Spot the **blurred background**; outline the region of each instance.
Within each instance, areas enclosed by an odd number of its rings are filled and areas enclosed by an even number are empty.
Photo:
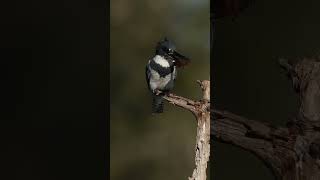
[[[170,180],[185,179],[192,174],[194,166],[194,152],[196,132],[196,123],[191,113],[166,103],[164,109],[164,113],[159,115],[151,115],[151,95],[147,88],[145,77],[145,66],[148,60],[154,55],[156,43],[161,39],[166,36],[176,44],[177,50],[191,59],[191,65],[179,71],[173,92],[179,95],[198,100],[201,96],[201,90],[195,81],[199,79],[210,79],[210,29],[209,14],[210,10],[209,0],[202,1],[192,0],[164,0],[160,1],[146,0],[135,1],[125,0],[112,0],[110,4],[111,8],[110,37],[110,66],[111,89],[110,100],[110,149],[110,173],[112,180],[136,180],[161,180],[165,179]]]

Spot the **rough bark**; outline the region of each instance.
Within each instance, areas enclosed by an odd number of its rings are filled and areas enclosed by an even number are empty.
[[[189,180],[206,180],[206,176],[207,162],[209,161],[210,149],[210,81],[205,80],[203,81],[196,81],[200,84],[202,91],[203,96],[200,101],[196,101],[192,100],[172,94],[169,94],[164,97],[169,103],[173,104],[188,110],[194,115],[197,121],[197,131],[195,151],[195,164],[196,166],[191,177],[189,177]]]
[[[248,119],[229,112],[215,109],[211,109],[213,117],[211,121],[211,134],[216,140],[237,146],[251,152],[262,160],[272,171],[278,180],[320,180],[320,63],[316,58],[308,59],[305,58],[294,63],[284,59],[280,59],[280,65],[287,71],[289,76],[292,80],[294,88],[299,95],[300,101],[300,107],[296,116],[288,121],[286,127],[275,127],[270,124]]]

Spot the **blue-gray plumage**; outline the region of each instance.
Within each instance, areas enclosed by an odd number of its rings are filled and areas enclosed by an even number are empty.
[[[154,57],[150,59],[146,67],[146,78],[149,89],[152,93],[153,98],[152,109],[152,113],[163,113],[163,94],[167,93],[173,89],[175,80],[177,76],[177,72],[176,68],[184,66],[189,63],[189,59],[182,55],[177,52],[175,47],[173,43],[166,38],[164,40],[160,41],[157,45],[156,49],[156,53]]]

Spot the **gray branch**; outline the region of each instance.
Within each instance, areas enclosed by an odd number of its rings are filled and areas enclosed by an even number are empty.
[[[286,70],[292,81],[294,89],[299,93],[300,103],[300,107],[296,117],[287,122],[287,127],[275,127],[270,124],[248,119],[232,113],[215,109],[211,109],[211,134],[216,140],[237,146],[251,152],[262,160],[272,171],[278,180],[316,180],[320,179],[320,62],[318,58],[313,58],[309,59],[305,58],[294,62],[283,59],[279,60],[280,65]]]
[[[210,81],[205,80],[203,81],[197,81],[201,87],[203,96],[200,101],[196,101],[186,98],[172,94],[169,94],[164,97],[169,103],[185,109],[191,112],[195,117],[197,121],[197,131],[195,151],[195,168],[193,172],[191,177],[189,177],[189,180],[206,180],[206,174],[207,164],[209,160],[210,152],[210,110],[209,112],[210,106]]]

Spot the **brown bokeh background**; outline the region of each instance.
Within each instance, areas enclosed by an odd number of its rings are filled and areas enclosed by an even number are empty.
[[[184,179],[191,175],[194,167],[194,151],[196,131],[196,123],[192,115],[186,111],[166,103],[164,113],[159,115],[151,116],[151,96],[147,89],[145,77],[145,66],[149,58],[154,55],[156,43],[165,36],[175,42],[178,51],[192,59],[191,65],[178,71],[177,81],[173,92],[183,96],[196,99],[200,98],[200,89],[196,83],[197,79],[209,79],[210,73],[210,44],[209,1],[181,0],[165,0],[161,1],[145,0],[138,1],[122,0],[112,0],[110,4],[111,9],[110,18],[110,53],[110,81],[111,86],[110,101],[110,171],[112,180],[161,180],[165,179],[169,180]]]

